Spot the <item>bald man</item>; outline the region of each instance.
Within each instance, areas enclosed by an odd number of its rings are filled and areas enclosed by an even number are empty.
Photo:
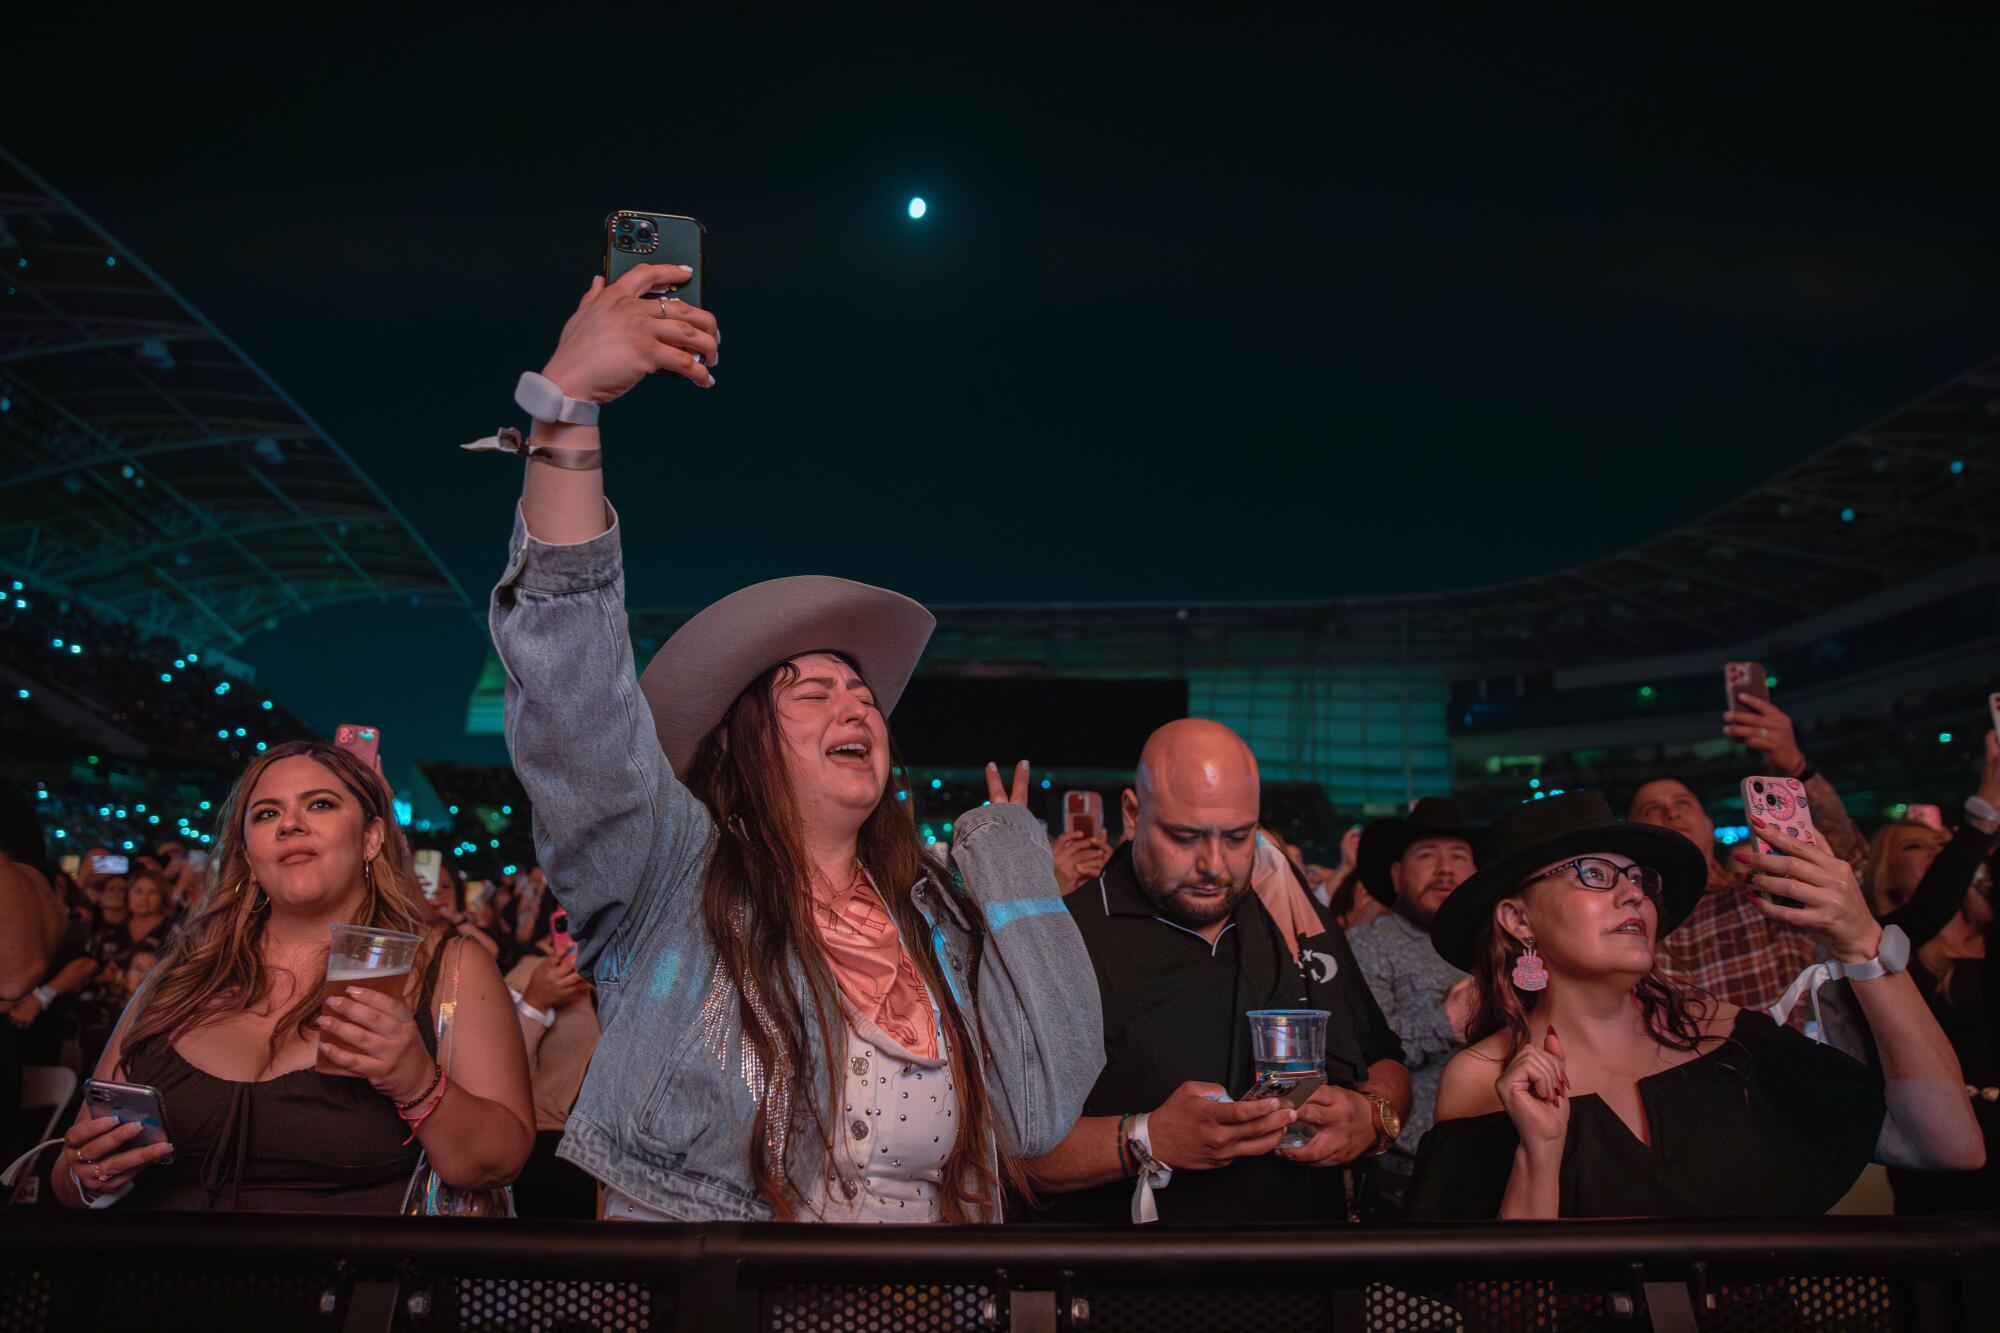
[[[1258,765],[1248,746],[1229,727],[1189,718],[1162,726],[1148,741],[1122,808],[1133,839],[1115,853],[1098,879],[1065,898],[1092,958],[1102,1004],[1107,1063],[1076,1126],[1055,1151],[1028,1164],[1046,1207],[1036,1220],[1106,1223],[1159,1219],[1192,1222],[1331,1222],[1347,1217],[1342,1167],[1386,1148],[1410,1096],[1400,1047],[1369,992],[1344,937],[1289,880],[1277,916],[1251,888],[1260,806]],[[1271,1008],[1328,1010],[1326,1085],[1296,1113],[1281,1100],[1235,1101],[1254,1081],[1247,1012]],[[1279,1138],[1295,1118],[1317,1130],[1302,1149],[1278,1149]]]

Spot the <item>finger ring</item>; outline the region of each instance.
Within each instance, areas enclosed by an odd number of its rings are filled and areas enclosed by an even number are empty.
[[[663,295],[658,298],[660,306],[661,316],[666,317],[670,314],[669,305],[669,298]]]
[[[1768,736],[1768,731],[1764,728],[1759,728],[1757,731],[1757,735],[1759,739],[1766,739]]]
[[[72,1148],[72,1153],[76,1162],[80,1164],[91,1164],[92,1160],[82,1155],[79,1149]]]
[[[108,1176],[101,1165],[95,1168],[95,1176],[101,1182],[108,1180]]]

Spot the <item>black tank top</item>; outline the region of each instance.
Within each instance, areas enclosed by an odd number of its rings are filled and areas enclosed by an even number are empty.
[[[361,1077],[324,1074],[309,1068],[254,1083],[222,1079],[195,1068],[166,1039],[154,1039],[124,1059],[129,1079],[159,1090],[175,1152],[174,1161],[141,1171],[120,1209],[394,1214],[399,1210],[421,1153],[392,1103]],[[416,1010],[417,1025],[426,1050],[437,1056],[431,1006],[444,947],[433,949]]]

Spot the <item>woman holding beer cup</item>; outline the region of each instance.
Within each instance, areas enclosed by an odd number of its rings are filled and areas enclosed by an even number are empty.
[[[133,1147],[143,1125],[83,1115],[64,1138],[65,1168],[53,1173],[59,1198],[70,1207],[101,1207],[122,1197],[124,1207],[380,1213],[398,1212],[422,1151],[444,1182],[468,1190],[504,1184],[518,1171],[534,1140],[528,1077],[511,999],[489,955],[431,926],[383,777],[337,746],[289,741],[260,756],[241,774],[224,806],[207,890],[120,1021],[93,1077],[157,1089],[171,1141]],[[329,968],[329,941],[344,926],[379,940],[413,935],[415,954],[374,970]],[[435,1013],[443,976],[457,976],[454,1048],[448,1070],[436,1061]]]
[[[606,502],[598,411],[656,371],[711,388],[719,333],[710,314],[656,292],[689,281],[688,269],[648,264],[586,291],[548,363],[516,396],[538,418],[529,441],[494,439],[530,459],[507,570],[493,596],[490,627],[508,674],[506,732],[516,771],[534,801],[536,845],[597,993],[603,1034],[559,1152],[607,1185],[607,1216],[635,1220],[998,1221],[1004,1181],[1067,1135],[1102,1065],[1100,1010],[1089,957],[1060,896],[1044,827],[1025,807],[1029,768],[987,772],[992,802],[957,821],[948,868],[927,852],[894,786],[887,720],[935,625],[925,608],[893,592],[827,576],[785,577],[732,593],[681,627],[636,681],[624,597],[620,526]],[[753,486],[727,498],[672,490],[631,510],[649,540],[687,510],[729,503],[753,522],[811,522],[834,564],[886,514],[867,462],[842,443],[820,459],[827,501],[795,519],[770,514]],[[673,454],[636,437],[625,443],[670,475]]]

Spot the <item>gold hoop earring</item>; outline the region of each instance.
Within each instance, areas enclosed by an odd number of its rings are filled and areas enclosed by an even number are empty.
[[[245,915],[254,914],[267,908],[270,902],[270,896],[267,892],[262,895],[261,901],[258,900],[259,886],[253,875],[248,877],[247,881],[251,891],[252,902]],[[241,892],[240,885],[237,892]]]
[[[365,887],[371,895],[374,891],[372,870],[373,860],[369,859],[364,861],[364,875]]]

